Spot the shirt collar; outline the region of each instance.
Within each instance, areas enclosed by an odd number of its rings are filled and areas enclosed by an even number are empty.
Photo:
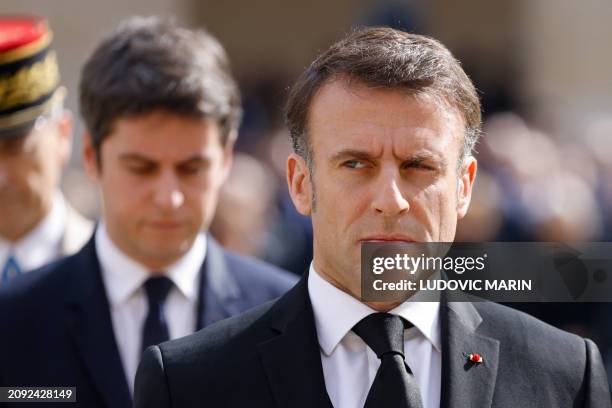
[[[0,236],[0,260],[6,260],[8,256],[13,255],[21,269],[25,271],[33,269],[43,265],[55,259],[60,253],[61,243],[64,233],[64,228],[67,208],[63,195],[58,191],[54,196],[51,209],[47,215],[43,218],[33,230],[16,242],[12,243]]]
[[[101,267],[101,271],[110,302],[115,305],[123,303],[138,290],[142,287],[143,283],[151,276],[151,271],[126,255],[115,245],[108,234],[104,220],[102,220],[96,230],[95,239],[96,250]],[[191,301],[197,300],[198,290],[198,278],[206,253],[206,238],[205,234],[199,234],[196,238],[189,251],[177,261],[166,269],[166,276],[171,279],[182,295]]]
[[[308,279],[308,290],[313,310],[319,343],[324,353],[329,356],[343,339],[359,321],[376,311],[352,296],[339,289],[324,279],[316,272],[312,263],[311,264]],[[439,302],[423,302],[407,301],[392,309],[389,313],[398,315],[411,322],[420,333],[431,342],[435,349],[441,351],[439,321]]]

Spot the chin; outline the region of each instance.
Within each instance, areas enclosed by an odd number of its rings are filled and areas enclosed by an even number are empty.
[[[149,253],[153,257],[157,257],[162,258],[171,257],[177,254],[181,255],[185,253],[189,250],[193,240],[183,236],[173,236],[173,234],[167,234],[164,236],[156,237],[152,240],[150,236],[148,240],[142,240],[141,242],[146,243],[143,247],[143,252]]]
[[[179,251],[174,248],[170,249],[166,248],[159,248],[155,249],[151,248],[147,248],[143,253],[147,254],[147,258],[152,262],[149,263],[168,266],[174,263],[180,259],[187,251]]]

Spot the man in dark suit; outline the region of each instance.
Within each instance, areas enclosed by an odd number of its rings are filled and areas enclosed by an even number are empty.
[[[449,301],[447,294],[437,302],[361,302],[360,249],[363,242],[453,242],[457,221],[467,213],[476,172],[476,159],[471,155],[480,131],[480,106],[474,86],[449,51],[433,39],[385,28],[370,28],[354,32],[319,56],[296,82],[289,98],[286,114],[295,152],[288,157],[288,186],[298,212],[312,217],[314,254],[310,270],[292,290],[278,300],[219,323],[185,338],[150,348],[145,352],[136,378],[135,408],[220,406],[227,407],[457,407],[610,407],[610,396],[599,352],[591,341],[560,331],[525,314],[494,303]]]
[[[219,190],[230,167],[240,114],[239,92],[230,72],[225,52],[216,39],[202,31],[192,31],[158,18],[129,18],[99,44],[83,69],[80,87],[82,112],[86,128],[84,155],[87,170],[99,186],[104,204],[102,217],[91,240],[78,253],[11,281],[0,293],[0,386],[76,386],[77,407],[131,407],[133,380],[143,349],[153,344],[186,335],[206,325],[275,298],[286,292],[297,280],[290,273],[225,251],[205,232],[213,216]]]

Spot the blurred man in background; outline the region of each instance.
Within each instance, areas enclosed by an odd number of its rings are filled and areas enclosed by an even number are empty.
[[[71,114],[62,107],[66,89],[59,86],[59,71],[55,53],[51,48],[52,35],[45,20],[35,17],[0,17],[0,285],[5,284],[15,276],[48,263],[59,257],[73,253],[80,249],[91,235],[93,224],[82,217],[67,203],[59,189],[59,184],[62,170],[70,158],[72,130]]]
[[[17,311],[0,317],[0,385],[76,385],[78,404],[83,407],[129,407],[135,372],[142,352],[147,346],[188,334],[212,322],[240,312],[283,294],[295,282],[293,275],[256,261],[225,252],[204,230],[208,229],[216,208],[218,192],[229,171],[241,113],[239,92],[230,70],[225,52],[217,40],[204,31],[192,31],[159,18],[130,18],[99,44],[84,66],[80,84],[80,103],[85,124],[84,157],[87,171],[100,188],[103,205],[102,218],[93,237],[79,253],[19,280],[0,296],[0,309]]]

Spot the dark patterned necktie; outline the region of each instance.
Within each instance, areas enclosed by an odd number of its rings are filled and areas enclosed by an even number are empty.
[[[353,330],[374,352],[382,362],[367,396],[364,408],[392,407],[397,408],[422,408],[423,404],[419,390],[414,377],[404,359],[404,329],[411,327],[410,323],[398,316],[386,313],[375,313],[368,316],[355,325]]]
[[[147,347],[169,340],[169,333],[164,310],[165,301],[169,292],[173,286],[172,281],[166,277],[162,276],[160,277],[154,277],[150,278],[145,282],[144,286],[148,301],[149,310],[144,325],[143,329],[142,346],[141,348],[143,352]]]

